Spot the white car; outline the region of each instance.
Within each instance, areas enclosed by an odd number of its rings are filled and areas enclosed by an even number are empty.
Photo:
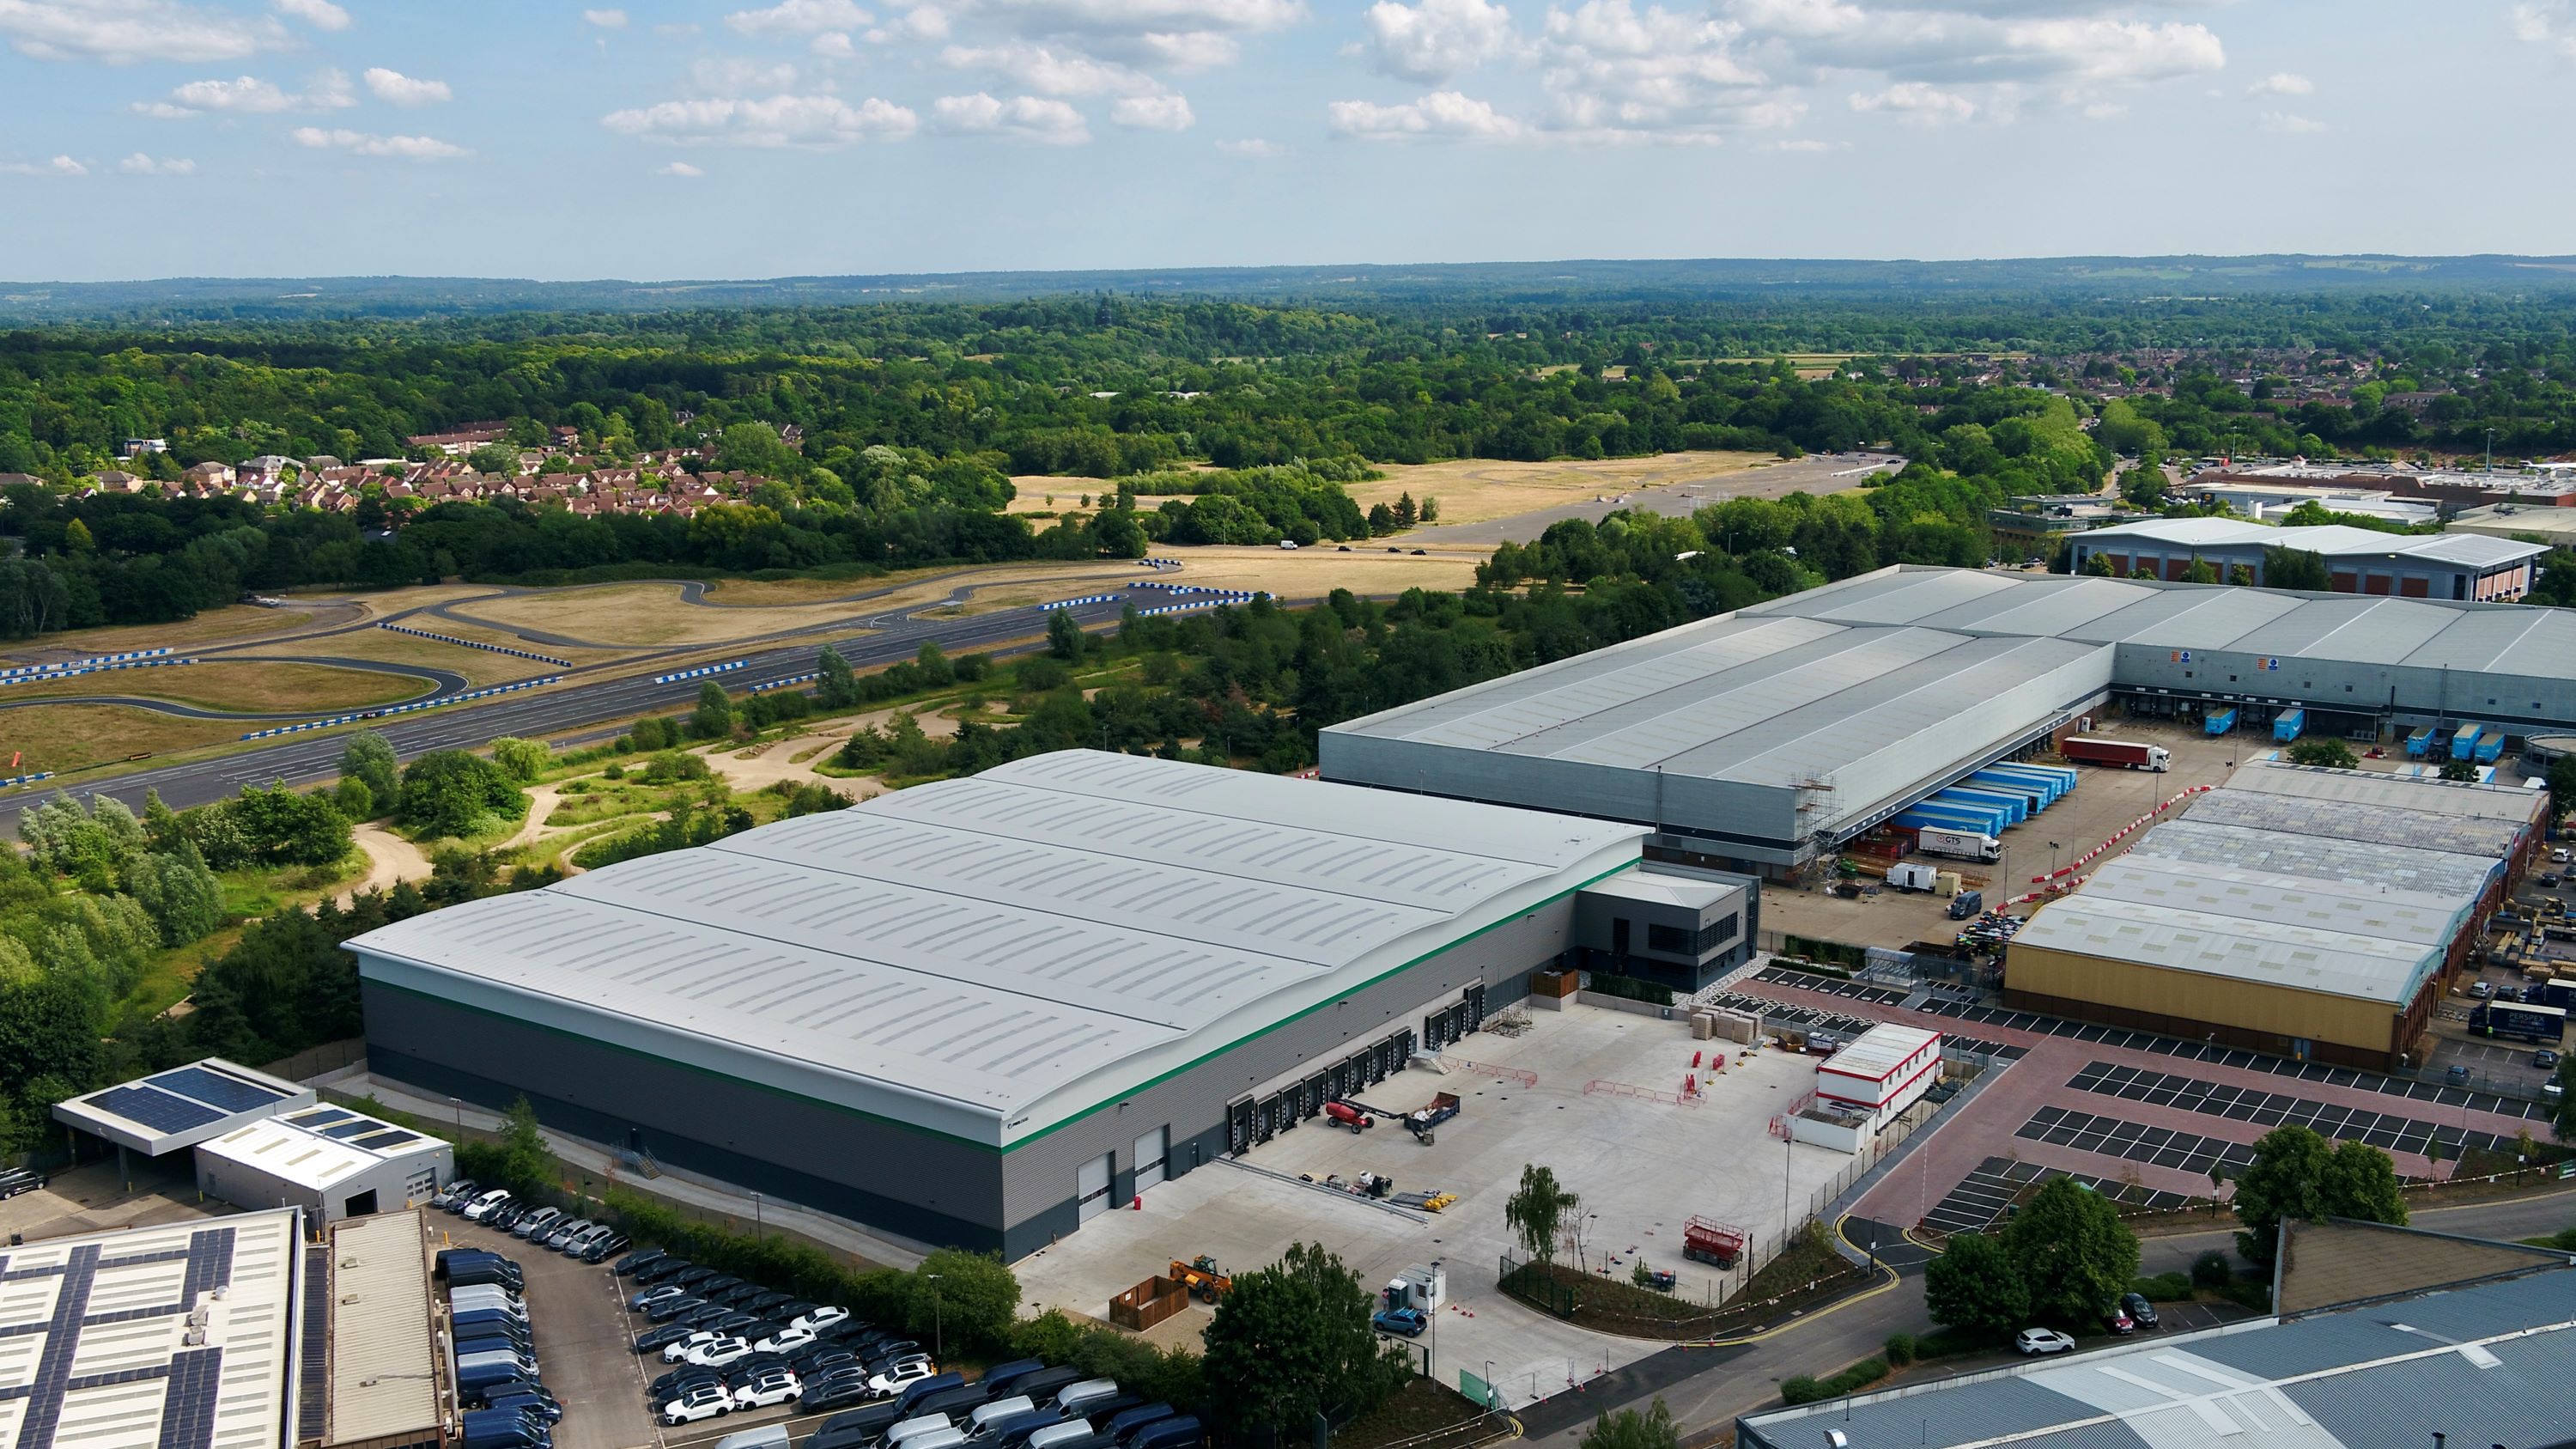
[[[481,1221],[506,1204],[513,1200],[514,1195],[506,1189],[493,1189],[478,1196],[463,1209],[462,1216],[470,1221]]]
[[[665,1346],[662,1351],[664,1362],[680,1362],[693,1349],[727,1336],[711,1331],[697,1331]]]
[[[690,1349],[683,1356],[684,1362],[707,1367],[723,1367],[750,1355],[754,1350],[751,1342],[737,1336],[725,1335]]]
[[[780,1371],[761,1375],[734,1394],[736,1408],[766,1407],[801,1399],[801,1384],[794,1372]]]
[[[721,1384],[710,1383],[695,1386],[684,1395],[665,1404],[658,1416],[663,1425],[676,1426],[726,1414],[734,1408],[734,1401]]]
[[[936,1370],[927,1358],[902,1360],[870,1378],[869,1389],[878,1396],[889,1396],[897,1394],[913,1383],[933,1376]]]
[[[760,1340],[754,1345],[759,1352],[790,1353],[816,1342],[817,1334],[809,1328],[790,1326]]]
[[[835,1306],[826,1306],[816,1308],[794,1319],[790,1327],[815,1332],[846,1319],[850,1316],[847,1309]]]
[[[2033,1328],[2020,1331],[2015,1340],[2016,1350],[2026,1356],[2048,1355],[2072,1350],[2076,1346],[2074,1340],[2063,1332],[2041,1328]]]

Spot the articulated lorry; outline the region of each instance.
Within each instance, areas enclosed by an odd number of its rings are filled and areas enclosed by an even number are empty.
[[[1917,832],[1917,847],[1922,853],[1992,862],[2000,857],[2001,844],[1993,835],[1963,830],[1924,828]]]
[[[2169,771],[2171,758],[2170,750],[2143,741],[2123,740],[2080,735],[2067,738],[2060,747],[2060,753],[2070,760],[2088,763],[2160,772]]]

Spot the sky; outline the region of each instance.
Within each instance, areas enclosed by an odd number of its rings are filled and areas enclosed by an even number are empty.
[[[977,270],[1682,257],[1970,257],[2251,252],[2568,253],[2576,228],[2564,138],[2576,132],[2576,0],[1172,0],[631,0],[619,6],[495,0],[0,0],[0,279],[61,282],[181,276],[419,275],[654,279]]]

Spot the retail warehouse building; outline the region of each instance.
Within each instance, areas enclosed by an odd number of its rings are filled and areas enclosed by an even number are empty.
[[[1984,768],[2049,748],[2112,703],[2142,716],[2196,718],[2236,710],[2238,728],[2268,729],[2277,715],[2302,709],[2307,733],[2385,740],[2420,725],[2475,725],[2516,737],[2576,730],[2576,612],[2519,605],[1901,566],[1889,568],[1336,726],[1321,733],[1322,777],[1395,791],[1564,811],[1653,827],[1659,852],[1726,868],[1791,874]]]
[[[1465,1033],[1579,945],[1578,907],[1597,920],[1678,912],[1682,962],[1742,961],[1750,932],[1745,881],[1641,864],[1641,827],[1074,750],[1035,758],[578,876],[550,887],[431,912],[357,938],[372,1074],[497,1108],[525,1093],[550,1125],[920,1240],[1026,1253],[1155,1183],[1295,1124]],[[1641,892],[1621,885],[1649,874],[1688,889]]]

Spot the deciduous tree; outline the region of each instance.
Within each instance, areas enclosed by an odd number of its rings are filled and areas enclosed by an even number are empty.
[[[1933,1319],[1947,1327],[1969,1333],[1998,1337],[2017,1331],[2030,1317],[2029,1295],[2017,1263],[2001,1242],[1982,1233],[1969,1232],[1950,1237],[1942,1254],[1930,1261],[1925,1270],[1926,1307]]]
[[[1223,1429],[1240,1434],[1268,1427],[1301,1439],[1318,1414],[1338,1418],[1365,1412],[1401,1386],[1411,1373],[1408,1356],[1401,1346],[1381,1347],[1370,1321],[1376,1299],[1339,1258],[1319,1245],[1299,1243],[1272,1266],[1236,1276],[1205,1331],[1207,1382],[1225,1387],[1212,1404]]]
[[[1551,1168],[1525,1164],[1519,1187],[1504,1204],[1505,1219],[1530,1259],[1552,1264],[1565,1215],[1579,1210],[1580,1198],[1561,1187]]]
[[[2004,1233],[2004,1248],[2017,1266],[2029,1294],[2031,1312],[2067,1322],[2090,1322],[2125,1289],[2135,1276],[2141,1254],[2135,1234],[2119,1220],[2111,1201],[2062,1175],[2047,1182],[2016,1215]]]

